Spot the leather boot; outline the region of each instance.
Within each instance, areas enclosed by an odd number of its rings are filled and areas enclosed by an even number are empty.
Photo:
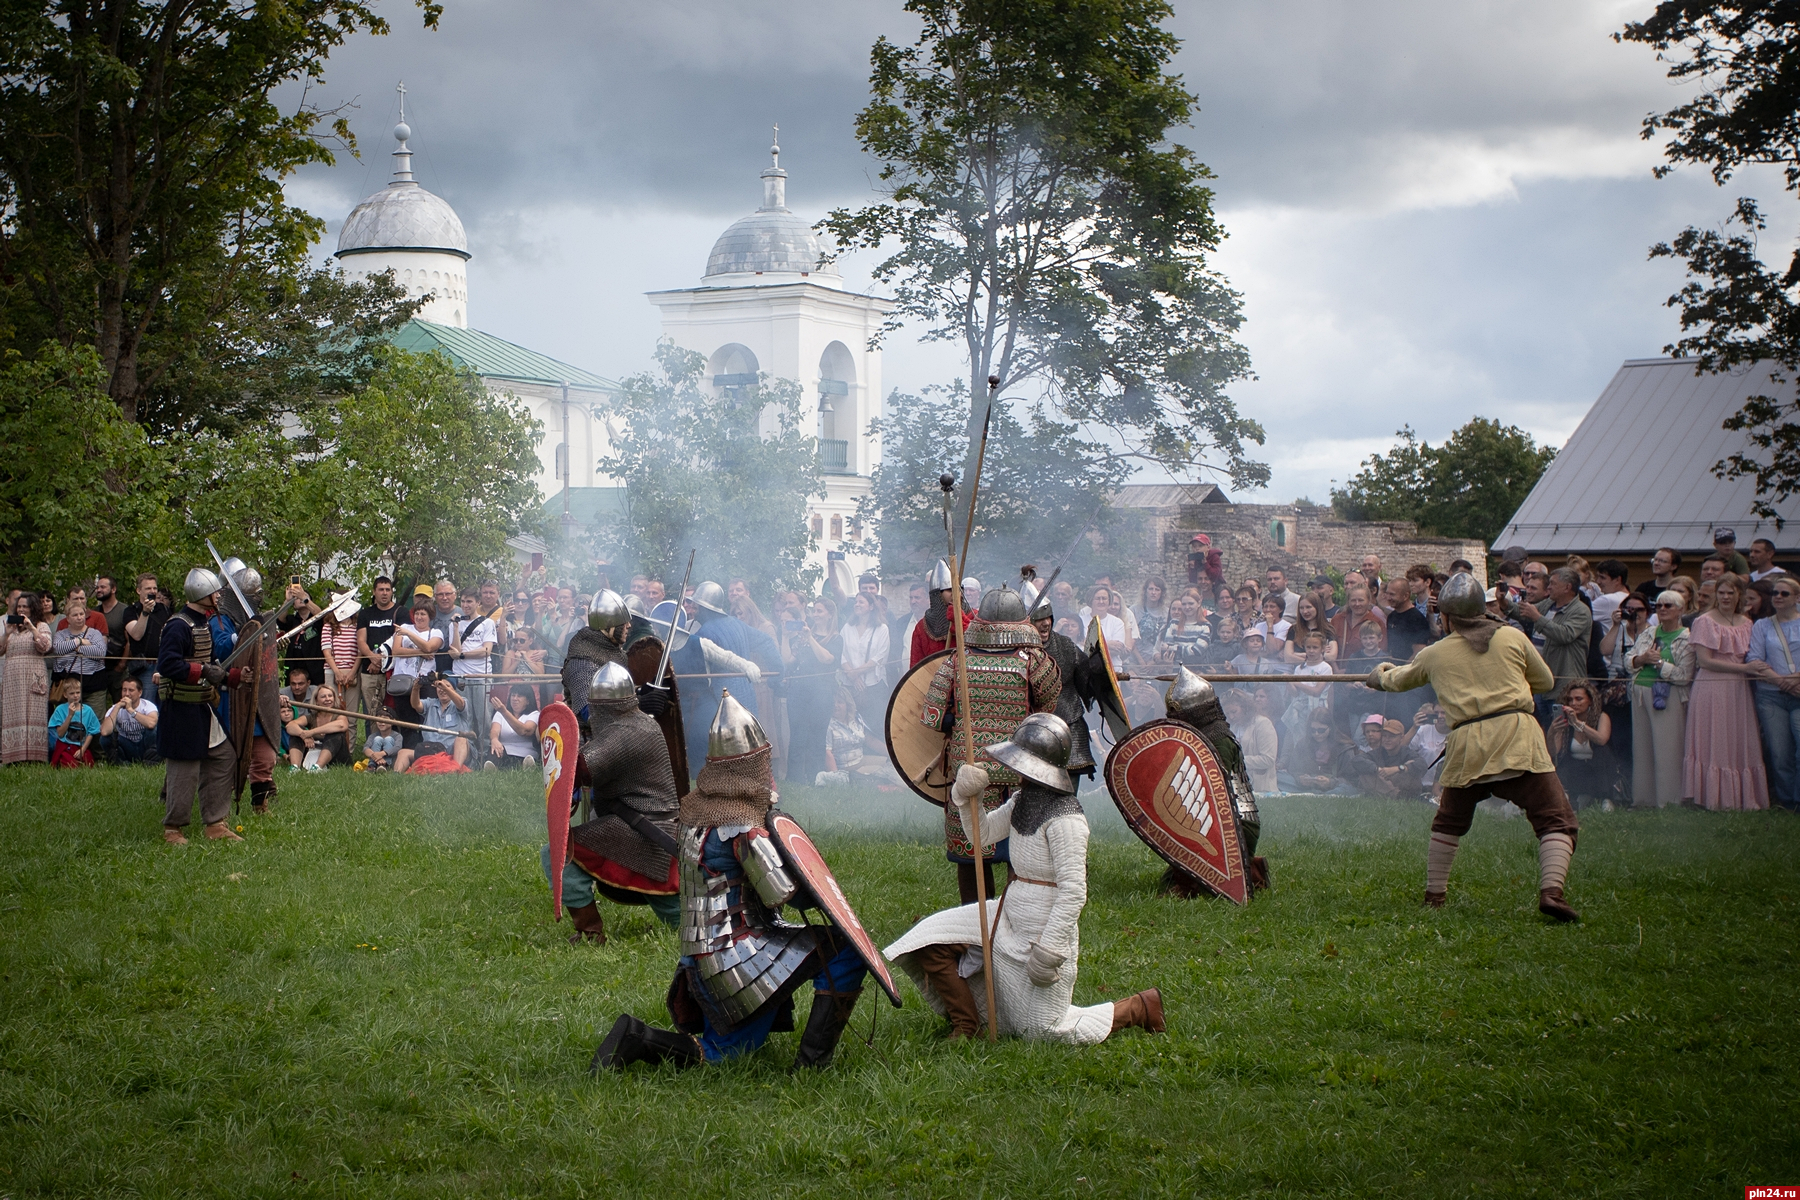
[[[951,1025],[949,1041],[977,1037],[981,1021],[972,990],[957,969],[963,948],[958,946],[932,945],[917,951],[916,956],[934,991],[944,1005],[945,1014]]]
[[[815,990],[814,1002],[791,1070],[822,1069],[831,1065],[836,1047],[861,993],[861,988],[851,992],[838,992]]]
[[[567,910],[575,931],[567,940],[574,946],[585,942],[596,945],[604,945],[607,941],[602,917],[595,901],[581,907],[569,907]]]
[[[271,782],[251,782],[250,787],[253,812],[259,815],[266,815],[269,811],[271,803],[276,793],[275,785]]]
[[[1272,885],[1272,879],[1265,856],[1255,856],[1250,859],[1249,877],[1253,890],[1268,890]]]
[[[1424,902],[1426,906],[1436,909],[1442,909],[1445,905],[1447,896],[1446,892],[1434,892],[1427,890],[1424,894]]]
[[[210,840],[222,840],[240,842],[245,840],[233,831],[225,822],[221,821],[204,826],[204,836]]]
[[[1576,922],[1580,920],[1579,914],[1565,902],[1563,888],[1544,888],[1540,892],[1539,912],[1563,923]]]
[[[1112,1033],[1127,1027],[1141,1027],[1152,1033],[1161,1033],[1165,1031],[1165,1026],[1159,989],[1151,988],[1114,1003]]]
[[[697,1040],[690,1035],[655,1028],[628,1014],[622,1014],[597,1048],[590,1065],[590,1074],[597,1074],[603,1070],[623,1070],[634,1063],[645,1062],[653,1065],[672,1061],[679,1067],[693,1066],[703,1060]]]
[[[165,842],[172,845],[188,845],[188,840],[181,829],[164,826],[163,833]]]

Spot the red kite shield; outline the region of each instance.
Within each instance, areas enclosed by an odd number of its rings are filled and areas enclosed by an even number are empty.
[[[1165,860],[1196,878],[1204,886],[1241,906],[1248,902],[1248,889],[1243,852],[1225,773],[1212,749],[1199,734],[1185,724],[1167,720],[1148,723],[1119,742],[1108,756],[1103,774],[1110,794],[1132,830]]]
[[[576,761],[579,748],[579,731],[575,714],[564,702],[556,701],[541,709],[538,722],[544,783],[545,809],[551,861],[550,881],[555,919],[560,922],[562,911],[562,871],[567,862]]]
[[[770,831],[786,862],[795,869],[833,923],[851,942],[895,1007],[901,1007],[901,1001],[885,960],[864,929],[823,858],[802,827],[791,817],[783,813],[772,813],[769,820]]]

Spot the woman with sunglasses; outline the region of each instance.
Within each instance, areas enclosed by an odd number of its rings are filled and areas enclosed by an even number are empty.
[[[1800,639],[1800,580],[1784,575],[1758,582],[1771,585],[1770,598],[1774,612],[1754,622],[1746,661],[1767,664],[1771,673],[1754,681],[1754,700],[1763,741],[1772,769],[1771,790],[1774,801],[1791,811],[1800,812],[1800,765],[1797,761],[1797,749],[1800,745]]]
[[[1633,766],[1632,799],[1633,807],[1663,807],[1680,803],[1684,796],[1685,733],[1689,687],[1694,677],[1695,659],[1688,629],[1682,623],[1687,598],[1680,592],[1670,588],[1657,595],[1654,602],[1656,621],[1646,626],[1634,642],[1628,662],[1635,672],[1632,685]]]

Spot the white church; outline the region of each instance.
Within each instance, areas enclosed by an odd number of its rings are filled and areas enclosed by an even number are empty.
[[[842,551],[852,572],[874,567],[874,558],[861,552],[863,532],[855,518],[856,502],[868,492],[881,445],[868,426],[881,412],[881,356],[868,346],[893,302],[847,290],[808,222],[786,206],[786,180],[776,144],[762,176],[762,205],[720,234],[697,286],[651,292],[666,338],[705,357],[712,387],[720,393],[754,383],[759,375],[798,382],[812,415],[827,494],[811,503],[807,516],[816,547],[809,561],[822,567],[828,551]],[[391,269],[408,294],[426,301],[394,341],[416,352],[440,351],[495,391],[522,401],[544,427],[538,482],[552,520],[579,527],[610,520],[621,509],[619,481],[598,473],[596,464],[609,450],[606,422],[613,381],[470,327],[466,264],[472,256],[462,224],[449,203],[420,186],[411,170],[410,129],[401,113],[391,182],[357,206],[342,225],[335,256],[348,277],[359,280]],[[542,554],[547,547],[533,539],[514,539],[522,555]]]

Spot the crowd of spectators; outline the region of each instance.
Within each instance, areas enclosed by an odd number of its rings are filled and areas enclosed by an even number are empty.
[[[1775,547],[1763,538],[1738,555],[1731,530],[1720,530],[1715,549],[1690,577],[1677,550],[1657,550],[1649,579],[1629,589],[1623,563],[1571,558],[1556,568],[1509,553],[1497,564],[1488,612],[1529,636],[1556,677],[1555,694],[1539,698],[1538,717],[1554,762],[1577,806],[1800,807],[1800,666],[1800,581],[1774,564]],[[1195,537],[1185,587],[1151,576],[1128,598],[1105,575],[1080,588],[1064,578],[1050,589],[1056,628],[1079,642],[1096,626],[1119,673],[1133,724],[1161,716],[1161,688],[1151,680],[1179,663],[1211,676],[1291,675],[1292,681],[1226,685],[1222,697],[1257,791],[1429,797],[1448,726],[1428,689],[1396,695],[1324,677],[1367,674],[1377,663],[1403,661],[1445,634],[1434,600],[1448,574],[1471,563],[1415,564],[1391,574],[1374,554],[1343,573],[1291,580],[1280,565],[1232,586],[1205,534]],[[589,592],[566,584],[503,587],[491,577],[462,590],[447,578],[403,596],[382,576],[359,605],[347,591],[289,583],[292,610],[283,620],[282,751],[291,770],[443,771],[522,768],[536,763],[538,712],[561,692],[555,681],[572,634],[584,624]],[[154,576],[142,575],[125,598],[111,576],[56,594],[12,591],[0,637],[0,757],[6,762],[157,762],[156,650],[173,602]],[[778,779],[898,786],[883,738],[884,713],[930,599],[923,583],[912,584],[898,613],[870,574],[849,595],[774,592],[763,605],[743,579],[728,583],[729,612],[773,646],[752,688],[774,746]],[[663,581],[635,575],[627,586],[649,609],[669,595]],[[968,600],[979,604],[980,583],[967,580]]]

